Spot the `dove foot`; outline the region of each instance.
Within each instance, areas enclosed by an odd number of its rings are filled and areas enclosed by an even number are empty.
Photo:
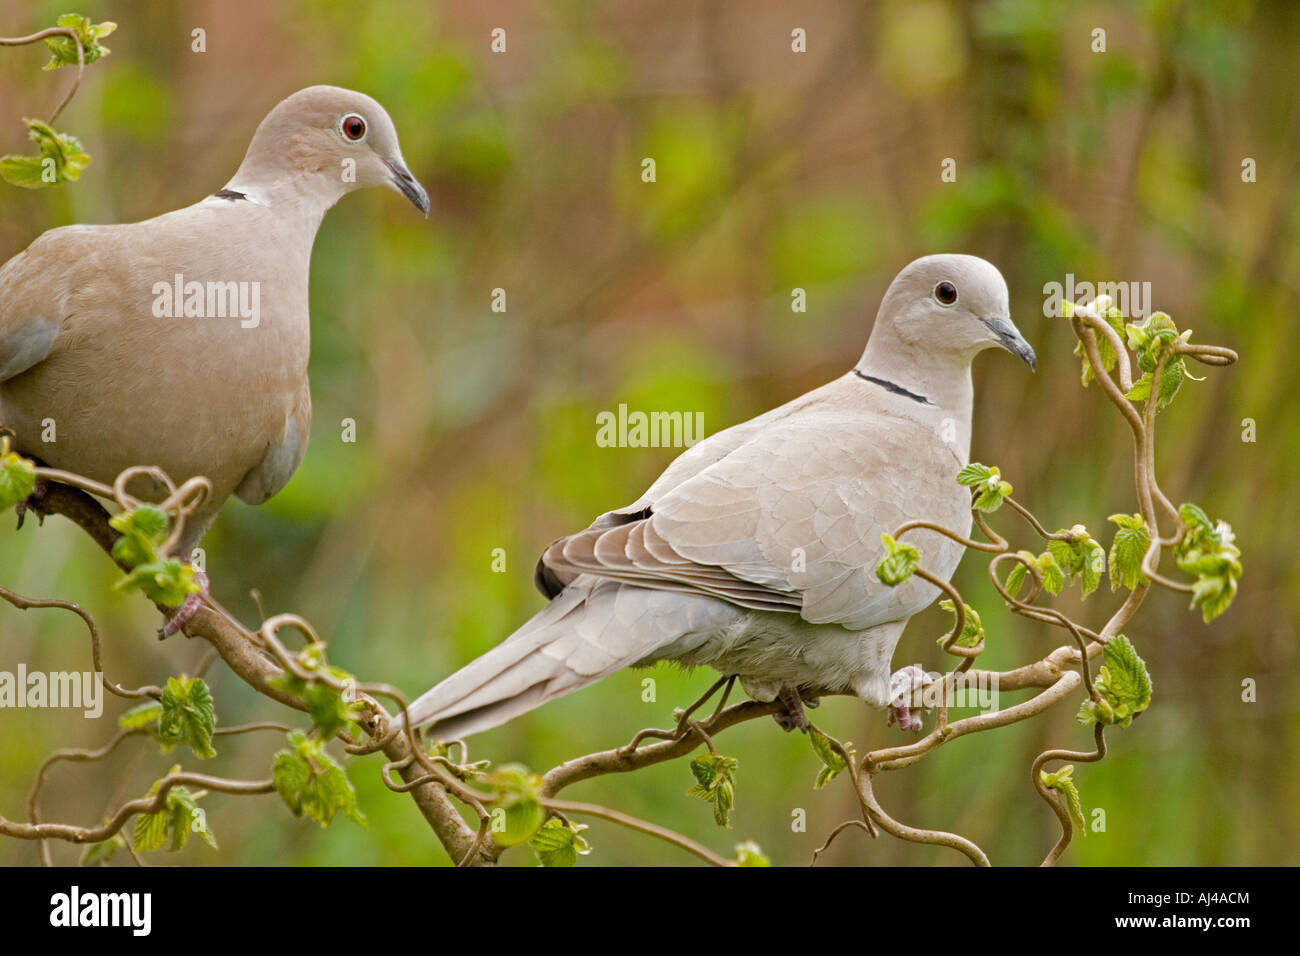
[[[49,483],[47,479],[41,478],[36,481],[33,492],[16,506],[16,511],[18,518],[17,528],[21,529],[28,511],[35,513],[39,522],[43,520],[44,514],[40,507],[48,491]]]
[[[925,675],[923,670],[915,665],[908,665],[892,674],[890,680],[890,711],[888,719],[889,723],[897,722],[901,730],[920,732],[924,726],[920,713],[913,712],[909,705],[912,690],[922,685]]]
[[[195,580],[200,586],[200,591],[188,595],[182,604],[158,632],[158,639],[162,640],[180,631],[194,616],[204,600],[209,594],[209,580],[205,572],[196,570],[194,574]]]
[[[804,702],[797,688],[787,686],[782,687],[777,697],[785,708],[784,712],[773,715],[777,723],[784,731],[789,732],[796,729],[805,730],[810,726],[810,721],[804,710]],[[809,706],[815,707],[821,702],[818,698],[807,702]]]

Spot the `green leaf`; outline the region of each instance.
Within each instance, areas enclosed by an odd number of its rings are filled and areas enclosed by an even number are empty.
[[[1001,507],[1003,500],[1014,492],[1011,484],[1001,479],[999,469],[978,463],[971,463],[959,471],[957,478],[958,483],[972,487],[976,492],[975,507],[982,511],[991,512]]]
[[[809,739],[813,750],[823,765],[819,771],[814,784],[814,789],[819,790],[841,773],[846,767],[846,762],[844,758],[834,747],[828,737],[814,726],[809,726],[808,731]]]
[[[1207,623],[1223,613],[1234,600],[1237,589],[1236,578],[1210,578],[1202,577],[1193,586],[1193,598],[1191,608],[1201,607],[1203,620]]]
[[[110,519],[110,526],[121,534],[112,547],[112,557],[130,569],[124,577],[115,582],[114,589],[123,592],[139,590],[156,603],[173,608],[181,606],[187,597],[201,590],[193,568],[185,562],[161,553],[168,534],[169,520],[166,514],[153,505],[141,505],[136,508],[119,514]]]
[[[177,785],[169,789],[163,807],[157,811],[137,816],[134,826],[134,845],[137,852],[149,852],[167,847],[169,852],[177,852],[187,844],[191,832],[198,832],[211,847],[216,848],[217,843],[206,822],[206,816],[198,806],[198,801],[205,795],[205,791],[192,792],[187,787]],[[155,782],[148,795],[155,795],[165,780],[181,770],[179,765],[171,768],[166,777]]]
[[[529,841],[542,826],[545,818],[545,811],[541,805],[538,790],[540,779],[521,765],[512,764],[503,766],[484,779],[494,790],[496,807],[502,814],[503,828],[497,829],[494,820],[493,835],[498,845],[505,847],[514,846]]]
[[[1184,359],[1180,355],[1167,362],[1161,375],[1160,388],[1156,408],[1157,413],[1161,412],[1167,408],[1177,394],[1188,375]]]
[[[321,737],[327,739],[334,737],[343,729],[353,725],[358,711],[364,705],[359,701],[345,699],[343,690],[322,679],[305,680],[287,671],[283,676],[270,679],[267,683],[273,688],[302,699]],[[355,682],[354,676],[341,668],[326,664],[322,644],[311,643],[296,656],[301,669],[341,683]]]
[[[1069,536],[1066,540],[1054,539],[1048,542],[1048,552],[1058,566],[1063,578],[1063,583],[1067,583],[1076,577],[1080,579],[1083,597],[1087,597],[1099,584],[1106,569],[1106,556],[1104,548],[1089,535],[1085,526],[1077,524],[1068,529],[1063,529],[1057,533]]]
[[[530,848],[535,852],[543,867],[571,867],[576,863],[579,855],[585,855],[591,853],[591,848],[587,841],[579,834],[588,827],[584,825],[570,824],[553,817],[544,824],[529,841]]]
[[[882,533],[881,538],[887,554],[878,564],[875,570],[879,580],[888,586],[893,587],[902,583],[910,577],[919,565],[920,553],[917,548],[909,544],[895,541],[890,535]]]
[[[1057,562],[1054,555],[1049,550],[1040,554],[1035,560],[1040,572],[1043,576],[1044,588],[1050,593],[1057,596],[1063,588],[1065,583],[1065,574]]]
[[[1098,587],[1106,568],[1106,556],[1103,548],[1097,541],[1090,539],[1084,545],[1084,562],[1080,573],[1082,594],[1085,598]]]
[[[956,480],[959,484],[966,486],[974,486],[989,479],[996,470],[977,462],[972,462],[960,470],[957,475]]]
[[[1142,561],[1150,545],[1150,535],[1141,514],[1114,514],[1107,519],[1117,525],[1109,556],[1110,583],[1112,591],[1122,587],[1132,590],[1144,583],[1146,579],[1141,570]]]
[[[1014,598],[1018,598],[1020,592],[1028,577],[1028,568],[1021,562],[1017,561],[1013,564],[1004,584],[1005,590]],[[1032,562],[1036,561],[1031,552],[1020,550],[1019,555]]]
[[[1235,597],[1242,572],[1241,553],[1235,542],[1235,536],[1230,525],[1223,521],[1212,524],[1203,509],[1187,502],[1179,508],[1180,518],[1188,528],[1175,550],[1175,561],[1180,570],[1197,578],[1193,588],[1192,608],[1200,607],[1205,623],[1224,613]]]
[[[138,815],[134,824],[134,845],[137,852],[143,853],[161,849],[167,845],[169,816],[165,809],[152,813]]]
[[[1213,524],[1204,510],[1193,503],[1183,503],[1178,510],[1180,519],[1192,529],[1203,528],[1212,528]]]
[[[1171,403],[1186,378],[1191,377],[1187,372],[1185,362],[1182,357],[1176,357],[1167,363],[1161,376],[1160,391],[1157,401],[1156,412],[1162,412]],[[1153,378],[1153,372],[1146,372],[1135,382],[1124,397],[1132,401],[1145,401],[1149,399]]]
[[[170,745],[185,744],[202,760],[217,755],[212,743],[216,720],[212,698],[206,683],[200,678],[189,678],[183,675],[178,678],[169,678],[164,688],[161,703],[162,710],[158,727],[159,739]]]
[[[35,155],[7,155],[0,158],[0,176],[12,184],[24,188],[41,188],[63,182],[77,180],[91,159],[75,136],[58,132],[39,119],[25,118],[24,123],[28,126],[30,139],[37,144],[39,152]]]
[[[957,638],[956,645],[963,647],[976,647],[984,638],[985,634],[979,614],[975,609],[963,602],[965,613],[962,632]],[[955,604],[950,598],[939,602],[939,607],[953,615],[954,627],[956,618]],[[951,633],[951,627],[937,639],[937,643],[944,644],[948,639]]]
[[[1128,324],[1125,330],[1129,347],[1135,351],[1139,369],[1144,373],[1132,386],[1125,397],[1132,401],[1146,401],[1150,399],[1154,370],[1178,340],[1187,341],[1191,334],[1190,330],[1180,333],[1170,317],[1165,312],[1155,312],[1144,324]],[[1157,413],[1163,411],[1172,401],[1187,378],[1192,378],[1181,355],[1173,354],[1168,357],[1162,374],[1156,408]]]
[[[735,849],[737,864],[742,867],[770,867],[770,861],[755,841],[751,840],[736,845]]]
[[[97,41],[111,34],[118,25],[110,20],[93,25],[88,18],[77,14],[64,14],[56,20],[57,26],[75,30],[81,42],[82,49],[81,62],[88,64],[112,52]],[[42,68],[47,71],[66,66],[77,66],[79,62],[77,43],[71,37],[60,35],[45,38],[44,42],[52,54],[52,59]]]
[[[130,709],[119,717],[118,724],[120,729],[141,729],[148,728],[160,721],[163,711],[163,705],[156,701],[148,701]]]
[[[217,842],[206,821],[206,814],[198,808],[198,801],[205,793],[192,793],[182,785],[169,790],[167,802],[168,824],[172,836],[170,852],[175,852],[185,846],[191,833],[197,833],[214,849],[218,848]]]
[[[691,761],[690,768],[698,783],[687,791],[689,795],[697,796],[713,805],[715,822],[719,826],[730,829],[730,813],[734,806],[734,774],[739,762],[735,758],[707,753],[697,757]]]
[[[1143,401],[1149,398],[1152,381],[1152,373],[1144,373],[1138,380],[1134,381],[1131,387],[1124,397],[1132,402]]]
[[[1127,727],[1135,716],[1149,706],[1153,692],[1151,678],[1144,662],[1129,639],[1121,634],[1109,639],[1103,650],[1105,662],[1093,684],[1100,700],[1084,700],[1077,717],[1081,724],[1101,723]]]
[[[323,828],[329,825],[337,814],[342,813],[364,827],[366,821],[358,808],[355,791],[343,768],[325,751],[323,739],[311,738],[299,729],[288,734],[289,748],[275,754],[273,777],[274,787],[295,816],[306,816],[319,822]]]
[[[35,465],[31,460],[23,458],[12,451],[0,456],[0,511],[5,511],[25,501],[34,491],[36,482]]]
[[[1040,777],[1046,786],[1062,794],[1065,800],[1069,815],[1076,829],[1083,835],[1087,836],[1087,829],[1079,792],[1072,779],[1073,765],[1067,765],[1053,773],[1040,771]]]
[[[80,862],[80,866],[99,866],[107,863],[115,853],[127,847],[125,837],[119,832],[105,840],[88,845],[83,852]]]

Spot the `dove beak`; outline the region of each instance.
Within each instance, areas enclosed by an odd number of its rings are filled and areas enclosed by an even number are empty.
[[[1031,371],[1036,370],[1036,355],[1033,349],[1009,318],[996,317],[991,319],[983,319],[984,323],[994,335],[1001,347],[1020,358],[1030,367]]]
[[[400,160],[384,159],[384,163],[391,172],[393,186],[413,203],[427,218],[430,211],[430,199],[425,189],[413,176],[407,168]]]

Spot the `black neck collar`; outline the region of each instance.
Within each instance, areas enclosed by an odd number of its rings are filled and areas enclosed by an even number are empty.
[[[863,379],[878,385],[895,394],[901,395],[919,403],[927,405],[933,404],[927,397],[910,391],[891,381],[866,374],[855,367],[854,373]]]

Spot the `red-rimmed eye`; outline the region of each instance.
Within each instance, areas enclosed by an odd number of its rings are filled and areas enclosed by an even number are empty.
[[[950,282],[946,281],[942,281],[936,285],[934,292],[934,296],[942,305],[951,305],[956,302],[958,295],[956,287]]]
[[[340,127],[344,136],[351,141],[358,141],[362,139],[366,132],[366,124],[364,119],[360,116],[356,114],[349,114],[342,119]]]

